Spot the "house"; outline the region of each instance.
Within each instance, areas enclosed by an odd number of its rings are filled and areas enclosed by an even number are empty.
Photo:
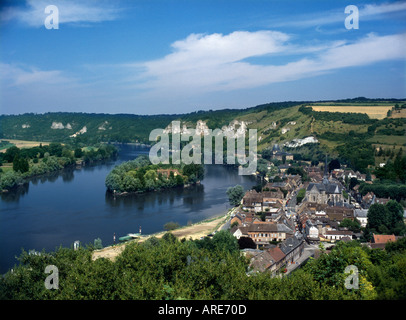
[[[243,223],[243,218],[241,214],[239,213],[235,214],[230,220],[230,225],[234,225],[232,224],[237,223],[238,225],[242,225]]]
[[[291,191],[295,189],[296,188],[289,183],[285,181],[280,181],[282,182],[269,182],[263,187],[263,191],[275,191],[279,189],[283,194],[284,192],[284,197],[289,194],[290,192]]]
[[[283,152],[280,148],[278,144],[276,144],[273,146],[272,153],[272,159],[276,159],[282,162],[285,157],[286,161],[291,160],[293,160],[293,154],[285,152]]]
[[[267,251],[259,250],[251,250],[249,251],[245,249],[244,251],[246,251],[245,256],[249,258],[250,258],[249,269],[251,269],[250,273],[254,272],[258,272],[262,273],[270,269],[271,267],[275,262],[272,258],[268,253]]]
[[[268,209],[273,208],[278,208],[276,209],[283,207],[284,203],[284,193],[279,189],[275,189],[275,191],[265,191],[261,193],[262,195],[262,211],[265,211],[267,207]]]
[[[382,249],[384,249],[386,244],[386,243],[391,241],[394,242],[396,241],[396,237],[394,234],[390,235],[385,235],[373,234],[372,242],[370,243],[370,247],[373,249],[377,248]]]
[[[355,209],[354,212],[354,218],[355,218],[360,222],[361,226],[362,227],[366,227],[368,219],[367,214],[368,214],[368,210],[366,209]]]
[[[342,169],[335,169],[331,171],[332,177],[338,180],[344,180],[344,170]]]
[[[347,170],[344,172],[343,179],[348,178],[346,179],[356,178],[358,177],[356,173],[352,170]]]
[[[286,180],[286,183],[292,187],[294,189],[298,188],[302,183],[302,177],[298,174],[294,175],[288,174],[290,175],[285,176]]]
[[[270,270],[271,272],[275,272],[279,270],[284,264],[286,255],[284,253],[279,247],[275,246],[275,247],[268,249],[267,251],[274,261],[274,263],[275,264],[271,265]]]
[[[160,173],[163,177],[168,178],[169,178],[169,177],[172,172],[174,176],[180,175],[179,171],[176,169],[157,169],[157,174],[159,175]]]
[[[282,241],[294,235],[294,230],[290,228],[284,223],[262,222],[256,222],[248,225],[246,231],[249,237],[253,240],[257,247],[261,247],[265,245],[269,245],[270,241]],[[242,232],[246,230],[240,231]]]
[[[306,170],[309,178],[311,182],[316,183],[322,182],[323,178],[323,175],[320,168],[318,167],[314,167],[315,166],[311,167],[307,167]]]
[[[309,218],[308,220],[306,220],[304,228],[306,237],[309,241],[319,241],[319,230]]]
[[[363,196],[361,202],[363,207],[365,208],[369,208],[370,205],[374,203],[375,199],[375,194],[373,192],[369,192]]]
[[[278,166],[278,169],[281,170],[279,171],[283,173],[285,172],[289,169],[290,165],[286,164],[282,164]]]
[[[273,212],[276,212],[285,205],[284,193],[278,188],[274,188],[270,189],[264,188],[266,190],[272,190],[270,191],[258,192],[255,190],[250,190],[246,192],[242,200],[242,206],[243,210],[246,210],[254,212],[271,211],[272,208],[277,209]]]
[[[344,238],[348,238],[352,239],[353,233],[352,231],[340,230],[327,230],[323,235],[323,237],[331,241],[338,241],[343,239]]]
[[[367,175],[366,174],[362,174],[358,171],[356,172],[357,178],[357,180],[363,181],[367,181],[366,180]]]
[[[249,266],[252,271],[250,272],[268,272],[275,273],[284,265],[285,261],[285,254],[281,250],[281,249],[275,246],[267,250],[250,249],[246,249],[242,250],[244,255],[249,258],[250,258],[250,262]]]
[[[389,198],[374,198],[376,199],[372,202],[375,203],[386,205],[385,204],[392,199]]]
[[[260,218],[254,213],[256,212],[247,212],[243,214],[243,226],[246,226],[256,221],[260,221]]]
[[[354,209],[345,207],[343,206],[333,206],[331,207],[327,207],[325,210],[326,215],[330,220],[335,221],[341,222],[344,219],[349,219],[354,220]]]
[[[239,237],[248,237],[248,228],[243,226],[236,226],[232,228],[231,227],[230,232],[237,240],[241,238]]]
[[[305,244],[303,239],[295,236],[294,236],[287,239],[280,244],[280,249],[285,255],[285,262],[288,263],[292,263],[294,262],[302,256],[304,250],[304,246]]]
[[[260,194],[255,190],[248,190],[245,194],[242,200],[242,206],[243,210],[247,210],[251,211],[258,212],[262,211],[262,195]]]

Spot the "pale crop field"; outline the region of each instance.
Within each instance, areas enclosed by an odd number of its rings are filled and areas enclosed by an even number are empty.
[[[38,146],[41,144],[45,146],[45,145],[49,145],[49,142],[28,141],[22,140],[8,139],[6,138],[4,139],[0,139],[0,140],[4,141],[8,141],[10,144],[14,144],[16,147],[21,148],[29,148],[33,147]],[[1,150],[0,151],[1,152],[6,152],[6,148]]]
[[[364,113],[368,115],[372,119],[382,119],[387,116],[387,112],[394,107],[389,105],[385,106],[331,106],[325,105],[327,106],[311,106],[314,111],[340,112],[343,113]]]

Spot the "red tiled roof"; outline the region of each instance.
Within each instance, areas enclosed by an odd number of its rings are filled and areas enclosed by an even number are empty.
[[[391,241],[395,242],[396,240],[396,239],[395,235],[379,235],[373,234],[373,237],[374,243],[388,243],[386,242]]]
[[[285,255],[279,247],[275,247],[270,249],[269,248],[268,252],[272,257],[275,261],[276,262],[280,261],[281,260],[285,257]]]

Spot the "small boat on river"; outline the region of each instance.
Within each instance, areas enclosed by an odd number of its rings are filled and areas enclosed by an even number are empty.
[[[142,235],[139,233],[130,233],[125,236],[119,238],[119,241],[123,242],[128,241],[130,240],[139,238]]]

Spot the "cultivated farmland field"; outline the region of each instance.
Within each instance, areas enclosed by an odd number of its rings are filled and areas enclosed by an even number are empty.
[[[13,144],[19,148],[29,148],[33,147],[38,146],[41,144],[45,146],[45,145],[49,145],[49,142],[31,141],[20,140],[10,139],[0,139],[3,141],[8,141],[11,147]],[[1,149],[0,152],[6,152],[6,150],[8,147]]]
[[[390,118],[406,118],[406,109],[401,109],[399,110],[394,110],[393,109],[392,114]]]
[[[393,105],[377,106],[359,106],[355,105],[351,106],[331,106],[327,105],[323,106],[315,106],[311,106],[314,111],[340,112],[343,113],[364,113],[368,115],[372,119],[382,119],[387,116],[387,112],[393,108]]]

